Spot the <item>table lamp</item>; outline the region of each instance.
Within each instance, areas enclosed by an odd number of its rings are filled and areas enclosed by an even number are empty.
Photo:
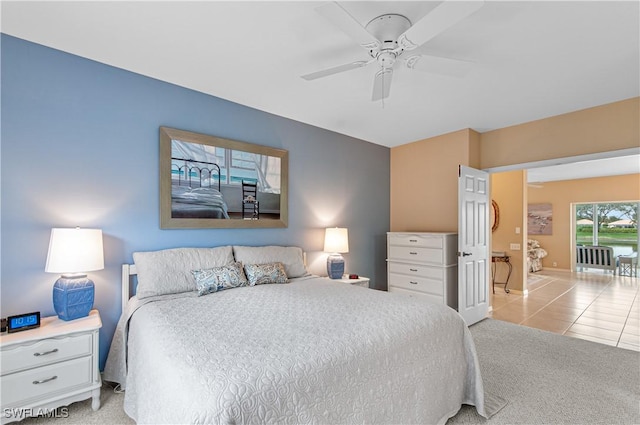
[[[55,311],[60,319],[67,321],[87,316],[92,308],[94,300],[94,282],[87,278],[86,272],[104,269],[104,261],[102,231],[98,229],[64,228],[52,228],[51,235],[45,271],[52,273],[61,273],[61,277],[55,282],[53,289],[53,302]]]
[[[327,259],[327,268],[328,276],[332,279],[341,279],[344,273],[344,259],[341,253],[349,253],[348,240],[348,228],[334,228],[327,228],[325,234],[324,251],[330,253]]]

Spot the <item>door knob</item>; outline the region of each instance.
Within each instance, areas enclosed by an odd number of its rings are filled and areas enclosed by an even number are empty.
[[[469,252],[458,252],[458,256],[464,257],[469,256],[470,256],[473,254]]]

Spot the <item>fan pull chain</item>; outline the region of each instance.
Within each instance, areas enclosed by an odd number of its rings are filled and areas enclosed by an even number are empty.
[[[384,77],[385,73],[383,71],[382,76],[381,93],[381,97],[382,109],[386,108],[385,107],[385,103],[384,92],[385,84]]]

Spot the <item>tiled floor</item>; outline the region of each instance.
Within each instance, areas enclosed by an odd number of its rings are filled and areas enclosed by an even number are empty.
[[[492,301],[493,309],[489,317],[535,328],[632,350],[640,351],[640,280],[636,277],[613,276],[610,272],[596,271],[574,273],[544,270],[530,275],[528,282],[529,292],[526,296],[505,293],[501,286],[496,285]]]

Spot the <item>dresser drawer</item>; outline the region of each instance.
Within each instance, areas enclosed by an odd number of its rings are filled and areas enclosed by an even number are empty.
[[[92,338],[91,334],[84,334],[82,335],[71,336],[60,338],[55,338],[45,339],[29,345],[22,345],[0,351],[0,361],[1,375],[41,366],[91,354],[92,352]]]
[[[442,297],[410,290],[402,289],[389,286],[389,292],[413,298],[421,299],[430,302],[443,305],[444,301]]]
[[[418,262],[438,264],[443,264],[444,258],[443,249],[413,247],[397,246],[389,246],[389,260],[398,260],[414,262]]]
[[[388,241],[390,245],[413,246],[419,247],[436,248],[443,248],[443,240],[442,236],[438,235],[427,235],[405,234],[393,234],[388,236]]]
[[[391,273],[389,276],[389,280],[388,285],[391,286],[414,291],[436,295],[442,297],[444,294],[444,284],[442,280],[435,280],[423,277],[395,274]]]
[[[442,280],[444,279],[444,269],[441,267],[433,267],[416,264],[410,264],[390,262],[388,264],[388,269],[390,273],[398,274],[403,274],[411,276],[416,276]]]
[[[26,404],[31,400],[58,393],[63,393],[76,387],[90,386],[92,382],[92,358],[88,356],[33,369],[4,376],[0,378],[0,389],[2,393],[2,406],[5,407],[15,403]]]

